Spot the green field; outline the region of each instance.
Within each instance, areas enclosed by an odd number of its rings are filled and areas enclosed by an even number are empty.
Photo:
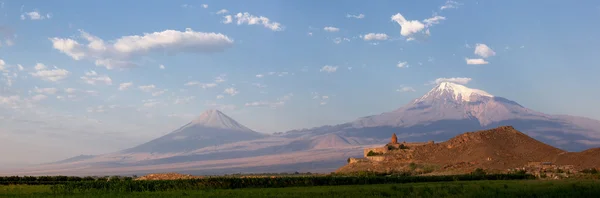
[[[214,189],[210,190],[180,190],[153,192],[132,192],[128,193],[108,192],[100,190],[82,193],[52,194],[51,185],[10,185],[0,186],[0,197],[128,197],[309,197],[313,198],[318,197],[487,197],[600,197],[600,180],[559,180],[551,181],[529,180],[519,180],[517,181],[460,181],[393,184],[359,185],[329,186],[301,187],[273,188]]]

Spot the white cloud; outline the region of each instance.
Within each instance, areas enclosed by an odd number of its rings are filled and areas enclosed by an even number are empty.
[[[222,22],[222,23],[227,24],[229,24],[233,22],[233,17],[231,15],[227,15],[222,18],[224,18]]]
[[[294,94],[290,93],[279,98],[275,101],[271,102],[265,101],[260,101],[245,103],[245,106],[250,107],[267,107],[276,108],[285,105],[286,102],[290,100],[293,95]]]
[[[329,27],[324,27],[324,30],[328,32],[338,32],[340,29],[336,27],[335,27],[327,26]]]
[[[363,38],[365,41],[378,40],[386,40],[390,37],[386,34],[384,33],[369,33],[365,35],[364,34]]]
[[[480,58],[478,59],[473,59],[465,58],[467,64],[472,65],[478,65],[487,64],[490,63],[485,60]]]
[[[147,100],[143,100],[142,102],[144,107],[153,107],[161,103],[153,99],[149,99]]]
[[[76,91],[76,89],[72,88],[65,88],[65,92],[71,94],[75,93]]]
[[[356,15],[347,14],[346,17],[349,18],[363,19],[365,16],[364,14],[360,14]]]
[[[11,39],[6,39],[5,42],[6,46],[10,46],[14,45],[14,41]]]
[[[165,66],[161,64],[162,65],[159,65],[160,70],[161,69],[165,69]]]
[[[47,96],[42,94],[39,94],[32,97],[33,102],[34,101],[39,101],[44,100],[48,98]]]
[[[440,10],[450,9],[454,8],[458,8],[458,4],[459,5],[456,1],[448,0],[444,5],[440,7]]]
[[[49,19],[53,16],[49,13],[45,15],[37,11],[32,11],[30,12],[26,12],[20,15],[21,20],[31,19],[29,20],[40,20]]]
[[[321,72],[325,72],[329,73],[336,72],[336,71],[338,67],[339,66],[334,66],[326,65],[322,67],[319,71]]]
[[[21,101],[21,100],[20,96],[16,95],[12,95],[14,96],[0,96],[0,105],[6,105],[12,108],[18,108],[19,104]]]
[[[8,71],[6,67],[6,64],[4,60],[0,59],[0,71],[4,71],[4,72]]]
[[[179,98],[179,97],[175,99],[174,104],[187,104],[196,98],[194,96],[190,96],[188,97]]]
[[[95,95],[93,96],[98,95],[98,91],[91,90],[87,90],[84,92],[90,95]]]
[[[263,84],[259,83],[253,83],[252,85],[257,87],[260,88],[266,88],[267,86]]]
[[[410,21],[405,19],[399,12],[391,17],[392,20],[398,23],[401,27],[401,29],[400,33],[402,36],[409,37],[413,34],[414,34],[421,31],[425,28],[425,25],[419,21],[418,20],[414,20]]]
[[[119,86],[118,90],[122,91],[126,90],[134,84],[131,82],[127,82],[119,84]]]
[[[401,86],[400,88],[395,91],[400,92],[414,92],[417,91],[413,88],[408,86]]]
[[[208,101],[206,103],[205,101],[205,106],[208,106],[212,108],[218,109],[224,111],[228,110],[232,110],[236,109],[236,105],[232,105],[220,104],[214,102]]]
[[[216,14],[224,14],[228,13],[228,10],[224,9],[222,9],[218,11],[217,10]]]
[[[50,81],[54,82],[62,80],[66,78],[67,78],[70,73],[70,72],[64,69],[60,69],[56,66],[52,69],[48,69],[45,65],[41,63],[37,63],[35,67],[36,72],[30,73],[33,77],[36,77],[46,81]]]
[[[34,92],[40,94],[54,95],[55,94],[59,91],[58,90],[57,88],[38,88],[37,85],[34,89]]]
[[[402,62],[403,61],[399,61],[397,65],[398,68],[408,68],[409,65],[408,64],[406,61]]]
[[[261,78],[265,76],[262,74],[257,74],[256,76],[257,78]]]
[[[157,91],[152,93],[152,96],[159,96],[163,94],[167,91],[169,90],[165,89],[163,90]]]
[[[313,36],[313,33],[312,32],[308,32],[307,35],[309,36]]]
[[[152,84],[148,85],[139,86],[138,88],[143,91],[145,92],[149,92],[156,88],[156,86]]]
[[[459,77],[454,77],[452,78],[440,78],[436,79],[433,83],[435,84],[439,84],[443,82],[450,82],[460,84],[467,84],[472,80],[471,78]]]
[[[475,54],[480,56],[484,58],[487,58],[491,56],[495,56],[496,55],[495,51],[494,51],[485,44],[483,44],[477,43],[476,46],[474,53]]]
[[[201,83],[197,81],[191,81],[184,84],[186,86],[191,86],[198,85]]]
[[[18,64],[17,63],[17,67],[19,71],[23,71],[24,69],[24,67],[22,65]]]
[[[219,76],[215,77],[215,81],[213,82],[217,83],[221,83],[226,81],[226,78],[225,80],[224,75]]]
[[[217,84],[215,83],[201,83],[197,81],[191,81],[183,85],[188,86],[198,86],[204,89],[208,88],[212,88],[217,86]]]
[[[224,98],[224,95],[220,95],[220,94],[216,96],[216,99],[220,99]]]
[[[256,16],[252,15],[247,12],[243,13],[238,13],[235,15],[228,15],[224,16],[224,20],[223,23],[228,24],[233,23],[233,18],[237,19],[236,20],[237,25],[247,24],[248,25],[262,25],[267,28],[272,30],[273,31],[282,31],[285,29],[284,28],[280,23],[276,22],[272,22],[269,18],[262,16]]]
[[[138,65],[131,61],[134,58],[156,52],[171,54],[182,53],[212,53],[221,52],[233,45],[234,41],[225,35],[218,33],[213,33],[197,32],[187,28],[184,32],[173,30],[166,30],[161,32],[145,33],[142,35],[124,36],[109,43],[80,29],[81,36],[88,44],[83,44],[70,38],[49,38],[53,45],[53,48],[69,56],[75,60],[89,59],[94,61],[97,66],[104,66],[109,69],[134,67]]]
[[[435,24],[437,24],[441,21],[446,19],[445,17],[436,15],[432,17],[424,20],[422,21],[424,22],[426,27],[429,27]]]
[[[238,90],[232,87],[230,88],[226,88],[223,93],[228,94],[232,96],[234,96],[238,94],[239,92]]]
[[[337,44],[339,44],[343,41],[351,42],[350,41],[350,40],[351,39],[338,37],[334,39],[333,42]]]
[[[112,85],[112,79],[106,75],[102,75],[100,76],[93,70],[89,72],[85,72],[85,76],[80,77],[84,82],[88,84],[95,85],[98,83],[103,83],[106,85]]]
[[[43,64],[41,63],[37,63],[34,67],[34,69],[38,71],[43,70],[45,70],[47,67]]]
[[[218,84],[226,81],[225,77],[226,75],[225,74],[215,77],[215,79],[213,83],[201,83],[197,81],[190,81],[184,84],[186,86],[198,86],[204,89],[208,88],[212,88],[217,86]]]
[[[203,9],[204,8],[208,8],[208,5],[206,4],[202,4]]]
[[[85,110],[87,110],[87,112],[92,113],[101,113],[106,111],[105,106],[101,105],[94,107],[89,107]]]

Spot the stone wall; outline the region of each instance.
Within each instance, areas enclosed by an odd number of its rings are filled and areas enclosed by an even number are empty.
[[[376,152],[374,153],[379,153],[384,154],[388,152],[388,151],[387,147],[378,147],[374,148],[365,148],[364,151],[364,155],[362,156],[367,157],[368,157],[367,154],[371,151]]]
[[[350,157],[348,163],[350,164],[359,162],[363,162],[367,161],[366,159],[362,158],[354,158]]]
[[[369,156],[365,158],[369,159],[368,160],[376,162],[380,162],[385,160],[385,156]]]

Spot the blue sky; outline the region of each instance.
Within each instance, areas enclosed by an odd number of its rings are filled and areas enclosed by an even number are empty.
[[[167,133],[184,124],[207,109],[217,108],[252,129],[267,133],[346,122],[360,117],[396,109],[429,91],[436,79],[452,80],[516,101],[529,108],[546,113],[575,115],[600,119],[598,64],[600,26],[595,25],[600,17],[600,3],[593,1],[490,1],[325,1],[143,1],[4,1],[0,10],[0,115],[0,150],[26,145],[21,153],[0,153],[15,156],[10,163],[31,163],[58,159],[80,154],[100,154],[130,147]]]

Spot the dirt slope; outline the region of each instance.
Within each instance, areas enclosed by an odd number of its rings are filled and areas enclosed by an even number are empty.
[[[414,146],[407,150],[401,150],[389,152],[385,154],[385,160],[378,162],[366,161],[346,165],[338,170],[338,172],[373,171],[380,172],[385,171],[396,170],[404,165],[411,163],[435,165],[439,171],[445,171],[468,172],[478,168],[482,168],[492,170],[505,171],[510,168],[516,168],[521,167],[530,162],[552,162],[558,165],[572,165],[583,168],[600,167],[600,149],[591,149],[577,153],[570,153],[543,143],[532,138],[510,126],[503,126],[493,129],[475,132],[469,132],[456,136],[445,142],[434,144],[427,144],[419,146]]]

